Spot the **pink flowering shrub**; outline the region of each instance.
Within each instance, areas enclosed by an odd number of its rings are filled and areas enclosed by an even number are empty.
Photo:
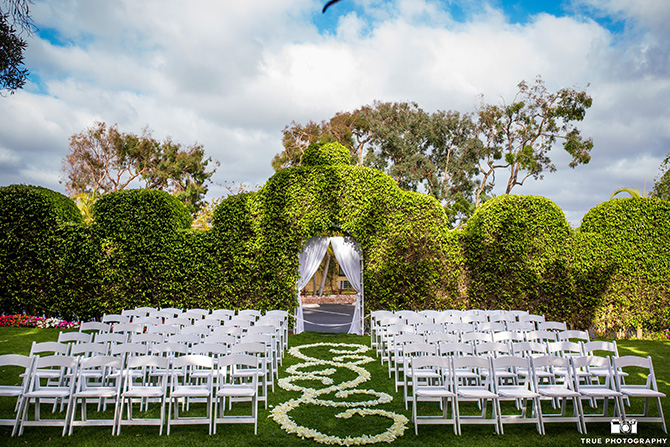
[[[80,323],[74,322],[70,322],[56,318],[50,318],[21,315],[4,315],[0,316],[0,327],[6,326],[21,327],[50,328],[54,328],[65,329],[78,327]]]

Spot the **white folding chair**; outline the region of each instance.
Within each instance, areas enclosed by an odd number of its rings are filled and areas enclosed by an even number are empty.
[[[231,347],[231,355],[242,354],[252,355],[258,358],[259,370],[252,373],[259,375],[258,376],[258,385],[262,392],[258,394],[257,399],[264,402],[265,409],[267,408],[268,400],[268,382],[267,378],[268,372],[268,363],[271,359],[268,357],[266,344],[258,342],[246,342],[237,344]],[[251,373],[250,369],[245,369],[243,373]],[[242,372],[236,372],[236,374],[242,374]]]
[[[62,436],[66,434],[70,417],[71,405],[78,365],[80,358],[64,355],[52,355],[43,357],[36,356],[35,365],[31,372],[28,387],[21,400],[21,418],[18,431],[19,435],[23,434],[25,426],[63,426]],[[41,419],[40,409],[42,401],[50,403],[54,402],[54,413],[57,408],[56,402],[67,403],[63,418],[55,418]],[[60,379],[56,381],[50,380],[50,376],[44,377],[45,371],[50,373],[55,371]],[[35,411],[34,419],[30,420],[28,416],[31,401],[34,405]]]
[[[211,314],[205,317],[206,319],[210,318],[214,318],[224,322],[229,320],[235,315],[235,311],[228,309],[214,309],[216,310],[212,310]]]
[[[104,344],[108,347],[108,352],[111,352],[111,347],[116,344],[125,343],[128,341],[128,336],[124,333],[97,333],[94,337],[93,341],[100,344]]]
[[[667,397],[664,393],[659,392],[653,367],[652,359],[649,355],[647,358],[636,356],[622,356],[624,357],[613,358],[613,368],[616,378],[617,390],[630,400],[633,406],[632,399],[639,398],[644,398],[644,404],[642,413],[634,414],[627,414],[625,411],[625,406],[622,406],[622,417],[625,422],[633,418],[638,421],[661,423],[663,431],[667,434],[667,428],[663,413],[661,402],[661,398]],[[631,370],[626,374],[632,378],[639,375],[646,376],[644,379],[645,384],[625,384],[621,372],[625,372],[627,367]],[[649,411],[649,402],[651,399],[656,400],[658,416],[650,416]]]
[[[488,342],[492,342],[492,334],[487,332],[481,332],[475,331],[477,332],[462,333],[460,337],[461,342],[469,343],[474,346],[479,343]]]
[[[557,333],[557,341],[571,341],[582,342],[586,343],[591,341],[588,331],[574,330],[565,330]]]
[[[575,383],[572,376],[569,358],[555,356],[553,355],[542,355],[530,357],[532,372],[531,379],[534,380],[537,392],[541,395],[541,400],[550,399],[554,407],[556,400],[560,400],[560,413],[549,413],[545,411],[542,412],[543,424],[559,422],[576,422],[579,433],[584,433],[583,410],[581,400],[581,396],[575,389]],[[567,416],[567,402],[569,399],[572,403],[573,409],[572,416]],[[556,369],[563,371],[567,371],[567,376],[565,375],[556,373]]]
[[[555,331],[556,332],[568,330],[567,329],[565,322],[551,321],[546,321],[544,322],[539,322],[537,325],[538,330],[542,331],[543,330]]]
[[[2,370],[4,375],[8,375],[7,368],[15,368],[21,381],[20,385],[0,385],[0,397],[8,397],[16,400],[14,407],[16,414],[14,418],[10,419],[0,419],[0,425],[7,426],[12,426],[12,437],[17,433],[20,420],[20,413],[18,410],[21,406],[21,400],[28,390],[31,374],[36,356],[28,356],[17,354],[0,355],[0,370]]]
[[[201,320],[206,318],[210,313],[209,309],[193,308],[185,311],[183,315],[184,316],[194,321],[197,320]]]
[[[616,381],[611,366],[609,357],[582,356],[580,357],[571,357],[572,373],[575,384],[575,390],[581,394],[582,398],[589,399],[592,403],[602,398],[603,402],[603,410],[602,414],[583,413],[584,429],[586,434],[586,422],[611,422],[612,418],[623,417],[623,394],[616,389]],[[590,375],[589,369],[593,367],[609,371],[609,375],[604,384],[589,379]],[[610,400],[613,400],[614,404],[613,416],[609,416],[608,405]],[[582,378],[584,378],[584,383],[582,383]]]
[[[33,341],[31,347],[29,355],[34,356],[38,355],[44,357],[45,355],[66,356],[70,353],[70,345],[66,343],[54,342],[40,342],[40,343]],[[63,375],[64,369],[56,365],[57,366],[46,368],[40,368],[39,373],[40,377],[48,379],[52,386],[56,382],[60,383],[63,379]]]
[[[555,342],[557,338],[556,336],[556,332],[552,331],[543,330],[543,331],[536,330],[536,331],[525,332],[526,341],[533,342],[539,342],[544,343],[551,342]]]
[[[518,321],[521,322],[530,322],[534,324],[537,330],[537,325],[545,321],[545,319],[544,315],[528,314],[518,315]]]
[[[496,433],[500,433],[499,401],[499,396],[495,394],[491,358],[485,357],[466,356],[464,357],[454,357],[452,361],[454,372],[454,390],[456,397],[457,412],[459,416],[459,427],[465,424],[494,424]],[[475,400],[481,410],[480,414],[464,413],[461,403]],[[459,376],[458,370],[469,371],[473,376]],[[492,402],[491,418],[487,413],[488,401]]]
[[[135,343],[144,344],[148,346],[150,351],[151,346],[156,344],[165,342],[165,335],[158,333],[143,333],[141,334],[134,334],[131,338],[130,342]]]
[[[403,349],[403,358],[402,379],[401,384],[403,388],[403,396],[405,405],[405,409],[408,409],[408,402],[414,397],[409,392],[409,388],[414,386],[415,381],[432,378],[429,376],[414,376],[411,366],[411,362],[420,357],[437,355],[437,345],[420,342],[406,344]],[[432,372],[428,370],[416,370],[417,375],[418,374],[426,373],[431,374]]]
[[[69,434],[72,434],[74,426],[111,426],[113,436],[119,413],[119,401],[121,390],[122,378],[120,373],[123,365],[122,358],[102,355],[93,357],[81,358],[80,365],[77,375],[75,390],[72,397],[72,409],[70,413]],[[112,400],[114,404],[114,410],[113,419],[88,419],[87,403],[90,399],[100,408],[105,407],[108,400]],[[77,402],[81,402],[81,420],[76,419]]]
[[[179,334],[170,335],[166,338],[168,343],[178,343],[186,345],[190,349],[194,344],[198,344],[201,340],[201,336],[196,333],[177,333]]]
[[[103,333],[110,332],[111,328],[111,324],[101,322],[93,321],[88,322],[81,322],[79,330],[80,332],[91,331],[97,333]]]
[[[117,333],[126,334],[126,339],[129,340],[133,334],[139,334],[144,332],[145,326],[140,323],[132,322],[134,323],[121,323],[114,325],[112,329],[112,333]]]
[[[597,340],[595,341],[587,342],[582,344],[582,348],[584,356],[601,356],[610,357],[611,360],[619,357],[618,346],[617,348],[616,340],[610,341],[605,341]],[[597,378],[601,378],[606,381],[611,379],[611,372],[609,368],[605,368],[589,367],[589,374]],[[619,378],[623,379],[628,374],[624,371],[618,371]]]
[[[544,429],[540,399],[540,395],[537,391],[536,383],[528,372],[531,368],[529,358],[508,356],[492,357],[492,364],[495,376],[494,385],[494,391],[499,397],[498,402],[505,401],[514,401],[517,407],[520,407],[521,413],[509,414],[502,411],[502,404],[499,404],[498,412],[500,420],[500,430],[502,434],[505,422],[522,423],[535,423],[538,433],[544,434]],[[530,400],[531,404],[531,411],[529,416],[527,409],[527,404]]]
[[[92,334],[84,332],[64,332],[60,331],[58,337],[57,342],[62,343],[70,343],[74,344],[92,342]]]
[[[178,317],[184,313],[185,312],[181,309],[175,308],[161,308],[160,311],[164,313],[172,315],[171,316],[171,318],[175,318]]]
[[[217,425],[221,423],[254,423],[254,434],[257,434],[258,392],[258,377],[262,372],[261,360],[255,356],[246,354],[232,354],[219,358],[216,382],[213,416],[213,434],[216,433]],[[234,400],[244,399],[251,402],[251,414],[225,416],[226,398],[230,399],[230,406]]]
[[[238,310],[238,312],[237,316],[240,317],[253,317],[253,321],[255,324],[255,321],[259,319],[262,315],[260,311],[255,309],[240,309],[242,310]]]
[[[197,325],[188,326],[181,329],[180,334],[192,335],[196,335],[200,337],[200,340],[206,336],[211,334],[212,330],[208,326],[200,324],[195,324]],[[204,320],[197,320],[200,321],[206,321]]]
[[[416,378],[412,388],[412,414],[416,433],[418,436],[418,424],[453,424],[454,434],[460,434],[460,429],[458,413],[458,407],[456,403],[456,395],[454,391],[453,378],[454,377],[451,365],[451,357],[426,356],[413,358],[411,364],[411,375]],[[440,415],[419,415],[419,403],[427,401],[438,401],[442,411]],[[448,400],[451,404],[451,418],[448,412]]]
[[[129,323],[130,321],[130,317],[126,315],[116,314],[104,314],[101,321],[104,323],[107,323],[113,325],[121,323]]]
[[[403,373],[404,363],[403,354],[404,346],[411,343],[420,343],[424,341],[424,339],[422,335],[410,333],[404,333],[390,337],[392,338],[389,346],[388,368],[389,366],[389,377],[391,377],[391,370],[394,370],[396,393],[402,384],[401,373]]]
[[[212,357],[198,354],[178,357],[173,359],[170,377],[170,392],[167,423],[167,434],[170,434],[171,425],[207,424],[209,432],[212,435],[212,419],[211,414],[212,406],[214,361]],[[196,399],[200,399],[206,402],[206,416],[179,416],[179,400],[190,402]]]
[[[278,362],[278,355],[277,340],[272,334],[254,333],[247,333],[241,337],[240,344],[249,343],[261,343],[265,345],[266,349],[265,360],[266,358],[266,380],[272,391],[274,392],[274,383],[275,375],[278,379],[278,371],[279,367]]]
[[[168,377],[168,373],[153,375],[153,380],[148,379],[150,371],[155,368],[168,372],[170,363],[170,358],[151,355],[140,355],[127,358],[124,373],[124,382],[118,418],[117,417],[116,435],[120,434],[122,425],[159,425],[159,435],[162,435],[165,418],[165,407]],[[132,418],[134,402],[144,402],[148,406],[150,401],[157,401],[160,407],[160,418]],[[127,415],[124,420],[124,406],[127,406]]]

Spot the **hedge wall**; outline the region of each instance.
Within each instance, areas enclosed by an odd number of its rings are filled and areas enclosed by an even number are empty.
[[[594,321],[597,326],[603,329],[617,329],[633,327],[642,327],[652,330],[667,329],[670,325],[670,202],[654,198],[616,198],[600,204],[590,210],[584,217],[578,232],[600,235],[610,248],[608,255],[617,268],[611,280],[603,302],[599,308]]]
[[[480,308],[527,309],[578,327],[664,329],[670,322],[668,295],[670,288],[670,204],[656,199],[614,199],[589,210],[578,230],[570,228],[561,210],[545,197],[503,196],[489,200],[479,208],[461,231],[448,230],[448,219],[439,203],[429,196],[401,190],[392,179],[378,170],[347,165],[348,152],[337,145],[314,145],[305,152],[303,166],[279,171],[257,192],[229,197],[215,209],[212,231],[191,230],[189,215],[181,203],[165,192],[136,190],[107,194],[95,203],[93,225],[85,225],[73,202],[60,194],[38,187],[15,185],[0,188],[0,311],[88,318],[141,305],[172,307],[291,309],[296,305],[297,256],[307,237],[346,233],[356,238],[363,252],[366,309],[415,309]]]
[[[471,282],[468,289],[469,307],[480,308],[525,309],[538,314],[543,314],[549,319],[563,321],[574,327],[589,327],[611,277],[613,268],[608,258],[606,248],[601,239],[591,235],[577,235],[571,229],[562,211],[551,201],[543,197],[506,195],[491,199],[478,208],[466,225],[463,238],[464,252]]]
[[[60,302],[65,289],[62,285],[64,270],[69,268],[67,257],[61,255],[68,251],[67,244],[76,243],[75,230],[70,238],[71,225],[81,225],[83,220],[78,209],[72,200],[61,194],[41,187],[22,185],[12,185],[0,188],[0,272],[0,307],[4,313],[26,312],[30,313],[45,312],[57,312],[60,308]]]

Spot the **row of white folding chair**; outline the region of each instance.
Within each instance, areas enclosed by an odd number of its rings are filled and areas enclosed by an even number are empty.
[[[198,346],[215,344],[224,347],[226,352],[230,352],[233,345],[251,341],[264,343],[267,352],[268,362],[268,380],[274,391],[274,377],[278,378],[278,369],[280,352],[278,348],[278,341],[275,336],[275,332],[267,333],[262,332],[263,327],[257,326],[256,330],[246,334],[239,338],[232,335],[220,334],[213,334],[202,339],[195,334],[176,334],[165,339],[159,334],[138,334],[133,337],[133,341],[127,343],[121,334],[114,334],[104,333],[96,335],[96,341],[71,345],[57,342],[51,342],[33,343],[30,354],[52,353],[59,355],[78,355],[85,356],[108,355],[122,356],[151,354],[172,355],[177,354],[182,355],[195,352],[202,352],[203,348]],[[271,330],[275,331],[271,326],[267,326]]]
[[[477,343],[494,341],[499,342],[518,342],[522,341],[543,342],[578,340],[583,340],[588,342],[590,339],[587,332],[583,331],[563,331],[559,332],[549,331],[541,331],[519,332],[512,331],[498,332],[481,332],[477,331],[469,332],[431,332],[417,333],[413,331],[411,326],[393,326],[388,334],[380,340],[385,344],[383,350],[386,354],[387,359],[392,361],[395,339],[397,336],[401,336],[409,334],[414,334],[425,337],[425,341],[454,341],[473,342]],[[382,363],[385,361],[382,357]]]
[[[539,432],[544,434],[544,422],[576,422],[580,433],[586,433],[586,422],[610,422],[614,416],[625,420],[634,417],[644,421],[661,423],[663,430],[667,432],[660,399],[666,396],[658,391],[651,358],[630,356],[613,359],[611,365],[609,358],[588,356],[567,358],[548,355],[531,358],[523,357],[448,357],[430,356],[416,357],[411,360],[410,373],[412,390],[413,419],[418,433],[418,423],[442,423],[453,424],[455,433],[460,433],[460,425],[466,418],[459,414],[459,400],[463,398],[480,401],[482,414],[469,420],[474,423],[488,423],[496,425],[496,430],[502,433],[504,422],[524,422],[535,423]],[[656,399],[658,415],[650,415],[646,400],[643,413],[635,415],[626,415],[623,397],[632,398]],[[645,368],[646,376],[646,385],[625,385],[619,372],[628,367]],[[440,399],[444,410],[441,416],[419,416],[417,410],[418,401]],[[592,368],[607,369],[613,380],[602,384],[596,381],[586,381],[580,378]],[[582,400],[590,400],[596,398],[604,399],[603,414],[584,413]],[[557,400],[562,400],[561,413],[543,414],[540,400]],[[500,400],[514,400],[518,409],[521,400],[521,414],[506,415],[501,411]],[[486,418],[486,399],[493,402],[492,418]],[[566,415],[566,400],[571,400],[573,405],[573,416]],[[533,406],[530,417],[526,413],[526,400],[532,400]],[[607,404],[612,399],[615,406],[613,415],[609,415]],[[451,400],[452,405],[452,417],[448,418],[446,403]],[[529,372],[518,375],[519,370]],[[436,370],[443,371],[436,375]]]
[[[124,363],[119,357],[105,356],[83,358],[68,356],[27,357],[23,356],[0,356],[0,365],[9,365],[23,367],[25,371],[23,385],[0,391],[0,396],[18,397],[16,420],[2,420],[4,425],[14,425],[13,434],[22,434],[26,426],[63,426],[63,434],[72,433],[73,426],[94,425],[112,425],[112,434],[119,434],[121,425],[160,425],[161,435],[165,418],[165,401],[170,398],[170,406],[175,405],[174,421],[170,410],[168,414],[168,434],[171,423],[208,423],[210,434],[216,430],[216,423],[235,422],[250,422],[256,424],[258,389],[258,376],[262,370],[258,357],[242,354],[219,357],[216,369],[211,356],[193,355],[175,358],[171,363],[168,358],[156,356],[143,356],[131,357]],[[220,417],[212,409],[213,399],[222,400],[226,398],[240,397],[253,400],[252,415],[242,418],[235,416],[224,416],[222,404]],[[203,397],[207,399],[207,416],[200,418],[178,418],[177,399]],[[139,419],[131,417],[133,401],[141,400],[146,403],[151,399],[158,400],[161,406],[160,419]],[[115,401],[114,419],[87,419],[86,400],[103,401]],[[41,419],[40,414],[40,404],[46,399],[59,399],[67,403],[63,418]],[[65,379],[60,383],[52,385],[42,383],[40,371],[49,368],[59,369]],[[153,369],[162,369],[164,374],[152,374],[153,381],[148,380],[147,372]],[[103,381],[99,380],[101,370],[114,371]],[[35,419],[29,420],[28,415],[31,402],[35,407]],[[82,417],[76,421],[76,406],[81,403]],[[230,380],[241,380],[250,381],[248,385],[231,384]],[[128,419],[123,419],[123,406],[128,404]],[[169,398],[167,392],[168,380],[171,380]]]
[[[482,355],[497,357],[502,356],[518,356],[529,357],[548,354],[562,357],[566,357],[601,354],[605,353],[614,357],[618,357],[618,350],[615,342],[608,342],[598,341],[585,343],[565,342],[549,342],[545,343],[516,341],[510,343],[485,339],[477,342],[471,341],[460,341],[446,337],[439,337],[438,333],[423,339],[417,335],[408,334],[397,337],[394,349],[394,355],[389,358],[389,377],[391,377],[391,368],[395,371],[395,386],[396,390],[405,383],[404,374],[407,370],[406,360],[415,354],[416,349],[420,348],[422,352],[430,352],[442,356]],[[606,371],[594,370],[594,374],[606,377]]]
[[[147,343],[153,343],[181,339],[189,344],[197,343],[197,337],[202,341],[214,339],[221,336],[224,340],[227,336],[232,336],[239,340],[244,334],[271,334],[276,340],[280,348],[279,355],[283,357],[283,348],[286,344],[284,327],[281,321],[273,318],[259,320],[259,324],[248,328],[244,328],[236,326],[219,327],[211,330],[201,327],[187,327],[180,329],[174,326],[164,325],[151,327],[145,332],[97,333],[93,341],[115,343],[121,343],[129,341]]]
[[[470,323],[497,322],[514,322],[521,321],[544,322],[544,316],[538,315],[531,315],[524,311],[504,311],[500,310],[492,311],[435,311],[431,310],[419,311],[412,311],[404,310],[395,312],[393,311],[371,311],[371,324],[373,328],[378,322],[378,320],[383,319],[395,318],[407,324],[419,324],[424,322],[445,324],[446,323],[459,323],[463,322]]]
[[[245,317],[257,320],[263,316],[260,311],[253,309],[245,309],[237,311],[226,309],[215,309],[210,312],[208,309],[192,309],[184,310],[173,308],[169,308],[159,309],[147,307],[139,307],[141,308],[123,310],[121,314],[107,314],[102,317],[102,322],[106,325],[85,325],[85,330],[109,331],[111,326],[116,324],[133,323],[139,323],[147,325],[158,320],[164,323],[171,320],[177,319],[180,324],[184,325],[188,319],[189,324],[207,324],[215,326],[219,325],[236,317],[240,318]],[[279,310],[266,311],[266,315],[288,319],[288,312]],[[98,322],[84,322],[87,323],[100,323]],[[205,323],[203,320],[210,320]]]

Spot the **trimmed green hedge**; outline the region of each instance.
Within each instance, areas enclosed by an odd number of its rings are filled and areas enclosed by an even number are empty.
[[[574,327],[589,327],[612,274],[613,269],[601,240],[590,235],[576,235],[568,224],[562,211],[551,201],[543,197],[506,195],[491,199],[479,208],[467,223],[464,232],[464,251],[471,281],[469,288],[469,307],[481,308],[526,309],[534,313],[544,314],[547,319],[563,321]]]
[[[58,273],[58,265],[63,263],[59,256],[62,251],[60,227],[70,224],[79,225],[83,224],[83,220],[78,209],[72,200],[61,194],[41,187],[22,185],[12,185],[0,188],[0,268],[0,309],[5,313],[25,312],[35,314],[46,312],[50,313],[60,308],[59,292],[61,277]]]
[[[630,329],[640,325],[655,330],[669,327],[668,293],[670,289],[670,204],[655,199],[616,199],[601,204],[587,213],[579,230],[570,228],[561,209],[543,197],[509,195],[493,198],[477,209],[462,231],[450,231],[448,219],[439,203],[427,195],[401,190],[394,180],[376,169],[347,165],[348,151],[334,144],[313,145],[306,151],[307,165],[279,171],[257,192],[228,197],[215,209],[212,231],[190,230],[190,218],[182,203],[163,191],[135,190],[108,194],[95,202],[94,224],[85,226],[72,200],[44,188],[16,185],[0,188],[0,305],[3,313],[22,312],[88,319],[135,306],[281,309],[292,310],[297,303],[295,286],[298,274],[298,254],[310,236],[347,233],[357,239],[364,255],[365,310],[476,308],[526,309],[579,328]]]
[[[670,321],[670,202],[653,198],[616,198],[600,204],[590,210],[584,217],[578,232],[599,234],[609,247],[608,256],[616,266],[616,271],[609,285],[604,301],[598,310],[595,320],[596,325],[604,330],[639,327],[655,330],[668,328]]]

